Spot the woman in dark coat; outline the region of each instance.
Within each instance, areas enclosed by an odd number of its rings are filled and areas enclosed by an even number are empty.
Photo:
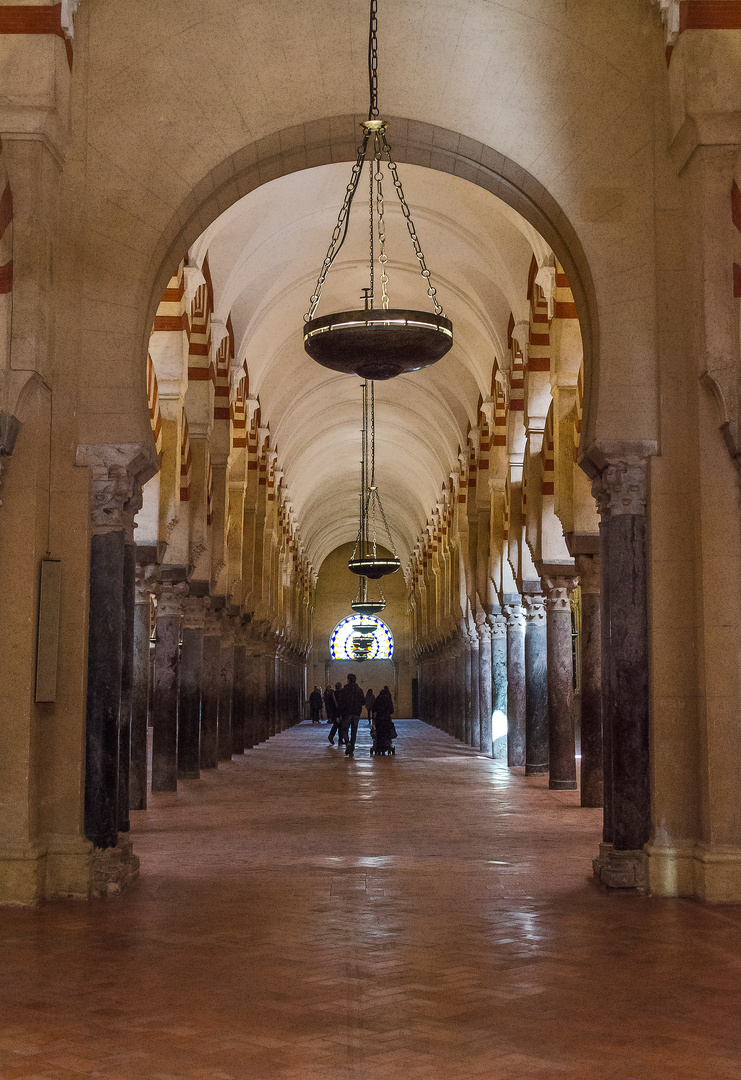
[[[369,688],[365,696],[365,705],[367,712],[368,721],[370,727],[372,724],[372,717],[374,710],[375,697],[372,689]]]
[[[394,707],[392,698],[388,686],[385,686],[375,699],[374,710],[376,733],[376,741],[379,746],[391,743],[396,734],[392,718]]]

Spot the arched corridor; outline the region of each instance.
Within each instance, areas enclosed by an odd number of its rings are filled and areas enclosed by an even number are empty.
[[[682,900],[637,898],[598,889],[585,870],[600,831],[600,811],[580,809],[576,793],[549,791],[544,777],[527,778],[416,721],[400,720],[396,758],[370,758],[365,723],[358,758],[349,761],[326,741],[326,726],[299,725],[170,794],[154,794],[147,810],[132,814],[133,837],[143,865],[140,881],[119,899],[4,913],[0,929],[2,1018],[0,1073],[4,1080],[83,1080],[290,1080],[600,1080],[638,1077],[642,1080],[738,1080],[739,987],[735,959],[741,946],[741,913],[736,909],[713,909]]]

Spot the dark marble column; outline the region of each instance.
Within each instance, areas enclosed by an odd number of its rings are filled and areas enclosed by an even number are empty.
[[[472,690],[473,686],[472,677],[472,648],[470,639],[467,631],[464,631],[464,660],[463,665],[465,685],[465,719],[464,736],[463,741],[468,745],[472,745],[473,737],[473,721]]]
[[[118,841],[119,716],[121,692],[124,554],[124,531],[122,527],[94,533],[91,538],[90,563],[89,623],[84,822],[85,835],[98,848],[115,847]]]
[[[469,666],[467,643],[463,637],[458,637],[456,645],[456,695],[457,713],[455,734],[457,739],[460,743],[465,744],[467,739],[467,718],[468,714],[467,705],[468,698]]]
[[[604,883],[618,888],[645,884],[645,857],[642,849],[650,834],[648,630],[647,607],[645,518],[646,458],[625,453],[609,460],[593,485],[601,516],[603,722],[605,734],[605,800],[610,806],[612,852],[603,852],[594,868]]]
[[[546,591],[548,722],[549,736],[549,788],[555,790],[576,790],[577,786],[575,749],[573,676],[572,626],[570,593],[579,580],[574,576],[554,578],[543,578],[543,585]]]
[[[479,750],[489,756],[492,755],[492,677],[491,652],[491,628],[487,623],[485,613],[481,612],[477,617],[477,632],[479,640],[479,741],[478,746]]]
[[[147,805],[147,730],[149,718],[150,677],[151,593],[152,582],[147,578],[145,568],[139,565],[136,572],[134,623],[133,682],[129,792],[130,810],[144,810]]]
[[[205,617],[203,645],[201,708],[200,769],[216,768],[218,764],[218,717],[221,653],[221,626],[218,612],[208,610]]]
[[[602,705],[601,668],[600,559],[598,555],[577,555],[575,560],[580,579],[581,601],[581,805],[585,807],[601,807],[603,803]]]
[[[246,646],[243,626],[238,626],[235,634],[232,724],[232,754],[243,754],[245,749],[245,720],[246,698]]]
[[[201,597],[185,597],[183,601],[182,643],[180,659],[178,721],[178,777],[184,779],[197,779],[200,775],[201,713],[202,708],[204,633],[206,612],[205,599]]]
[[[265,657],[265,670],[266,674],[265,691],[266,730],[268,738],[272,737],[277,733],[276,712],[276,659],[275,652],[271,649]]]
[[[470,720],[469,745],[475,748],[479,747],[480,733],[480,711],[479,688],[479,644],[477,634],[473,629],[469,631],[470,641],[471,688],[470,705]]]
[[[117,448],[95,447],[82,454],[78,448],[78,460],[92,466],[88,660],[87,700],[86,705],[84,827],[86,836],[96,848],[114,847],[118,844],[119,824],[119,779],[122,714],[129,723],[131,704],[131,668],[127,668],[128,687],[123,686],[124,648],[131,649],[133,663],[133,577],[125,549],[133,540],[134,515],[141,505],[141,486],[126,466],[109,462],[117,457]],[[122,824],[128,822],[128,793],[123,792]],[[122,708],[122,689],[126,689],[128,699]],[[130,582],[131,598],[125,595]]]
[[[547,653],[547,634],[544,598],[541,594],[523,595],[526,628],[525,639],[526,715],[525,769],[526,775],[538,775],[547,773],[549,769],[548,751],[549,745],[548,720]]]
[[[152,792],[177,791],[178,680],[179,676],[179,646],[182,600],[187,591],[187,585],[183,583],[174,584],[163,583],[157,600],[156,623],[156,638],[154,664],[152,786]]]
[[[227,761],[231,760],[232,752],[232,722],[233,700],[234,670],[234,627],[231,617],[222,611],[221,624],[220,675],[219,690],[218,725],[218,759]]]
[[[507,634],[507,722],[508,726],[507,743],[507,761],[509,767],[525,765],[526,728],[525,630],[525,617],[523,608],[519,601],[504,605]]]
[[[507,759],[507,739],[506,728],[508,709],[507,646],[507,620],[503,613],[495,613],[487,617],[491,630],[492,701],[494,735],[492,747],[492,753],[495,758]]]
[[[258,710],[259,694],[259,677],[258,673],[259,653],[253,644],[247,644],[245,659],[245,750],[255,747],[260,740],[259,729],[259,714]]]
[[[129,796],[134,670],[134,640],[136,548],[131,527],[130,536],[125,536],[123,576],[121,699],[119,722],[118,832],[130,832],[130,805]]]

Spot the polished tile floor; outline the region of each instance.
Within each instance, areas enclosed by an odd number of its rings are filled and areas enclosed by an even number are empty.
[[[590,861],[599,840],[599,811],[579,809],[575,793],[550,793],[542,778],[525,779],[416,721],[400,721],[396,758],[370,758],[366,733],[353,761],[328,745],[325,728],[302,725],[168,795],[152,796],[149,810],[134,814],[133,837],[143,865],[139,885],[117,899],[0,912],[0,1080],[464,1080],[739,1080],[741,1076],[741,909],[601,893],[590,880]]]

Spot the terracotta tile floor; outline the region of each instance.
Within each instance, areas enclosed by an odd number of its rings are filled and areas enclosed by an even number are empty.
[[[135,847],[142,859],[142,879],[130,893],[109,901],[51,904],[34,911],[0,913],[0,1079],[5,1080],[141,1080],[573,1080],[738,1080],[741,1076],[741,909],[600,893],[588,876],[599,833],[599,811],[578,809],[576,793],[550,793],[541,778],[526,780],[416,721],[402,721],[396,758],[369,758],[366,746],[353,761],[328,746],[325,728],[297,727],[170,795],[153,796],[149,811],[133,814]]]

